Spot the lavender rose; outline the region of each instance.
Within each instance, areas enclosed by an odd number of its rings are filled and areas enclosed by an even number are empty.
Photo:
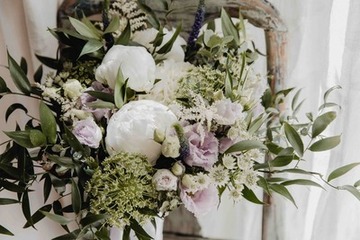
[[[128,79],[128,87],[136,91],[149,91],[152,87],[154,83],[155,79],[155,71],[156,69],[155,62],[151,55],[144,47],[134,46],[129,46],[115,45],[109,50],[103,59],[101,65],[97,68],[95,73],[95,77],[99,82],[108,84],[110,88],[114,89],[117,75],[120,67],[125,79]]]
[[[92,118],[86,118],[88,119],[78,121],[74,123],[73,133],[76,137],[80,143],[88,146],[92,148],[98,148],[100,142],[102,138],[102,133],[100,128],[99,127]]]
[[[218,193],[218,192],[215,186],[211,184],[207,188],[199,190],[195,192],[188,192],[187,189],[181,189],[180,196],[181,199],[184,204],[185,208],[191,212],[196,216],[194,217],[199,217],[204,215],[211,211],[212,209],[216,208],[219,202]]]
[[[224,100],[216,101],[214,104],[217,110],[216,112],[219,117],[216,119],[219,124],[227,125],[231,125],[234,124],[237,119],[241,116],[243,108],[240,104],[232,102],[230,99],[222,99]]]
[[[178,179],[170,170],[166,169],[159,169],[154,175],[152,181],[157,191],[177,191]]]
[[[185,158],[185,163],[191,166],[195,166],[202,167],[206,170],[210,170],[210,169],[217,160],[218,156],[218,141],[214,134],[206,130],[199,124],[194,125],[190,125],[185,127],[184,126],[185,136],[188,140],[189,146],[189,154]]]

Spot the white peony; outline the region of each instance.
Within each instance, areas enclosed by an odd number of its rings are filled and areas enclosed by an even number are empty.
[[[177,120],[176,116],[169,110],[169,108],[157,102],[149,100],[141,100],[135,101],[126,104],[110,118],[107,128],[107,135],[105,139],[107,150],[111,156],[121,151],[139,153],[146,155],[150,164],[154,165],[161,154],[162,150],[162,145],[154,140],[154,131],[157,129],[164,132],[174,124]]]
[[[128,87],[136,91],[149,91],[152,87],[154,83],[155,79],[155,71],[156,69],[155,62],[150,53],[143,47],[135,46],[131,46],[115,45],[108,51],[103,60],[100,66],[96,69],[95,76],[96,80],[102,83],[109,85],[110,88],[114,89],[119,68],[121,68],[121,70],[125,79],[128,79]]]
[[[133,37],[133,41],[134,41],[144,46],[149,49],[150,53],[151,52],[155,49],[154,48],[151,42],[155,39],[157,34],[158,34],[158,30],[157,30],[153,28],[150,28],[143,31],[136,31]],[[175,61],[182,62],[184,61],[185,54],[183,48],[181,46],[186,45],[186,41],[182,37],[178,36],[174,42],[172,47],[170,51],[161,57],[163,59],[171,59]],[[166,29],[163,29],[163,34],[164,32],[163,40],[161,44],[157,49],[158,50],[163,46],[171,39],[175,32],[175,30],[174,29],[170,31]]]
[[[64,95],[70,99],[72,100],[76,100],[77,98],[81,96],[82,92],[84,91],[84,89],[79,81],[75,79],[69,79],[64,83],[62,87],[64,91]]]

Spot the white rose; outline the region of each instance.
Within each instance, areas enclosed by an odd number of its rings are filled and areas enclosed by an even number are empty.
[[[72,100],[74,100],[81,96],[81,95],[84,90],[84,89],[79,81],[75,79],[69,79],[64,83],[62,87],[64,91],[64,95]]]
[[[114,89],[119,68],[121,68],[121,70],[125,79],[128,79],[128,87],[136,91],[149,91],[152,87],[154,83],[155,79],[155,72],[156,68],[154,60],[144,47],[115,45],[108,51],[103,60],[100,66],[96,69],[95,76],[96,80],[102,83],[108,84],[110,88]]]
[[[154,175],[152,181],[157,191],[176,191],[177,189],[178,178],[170,171],[167,169],[159,169]]]
[[[161,154],[161,144],[154,140],[154,131],[157,130],[164,132],[174,124],[177,120],[176,116],[169,110],[169,108],[157,102],[149,100],[140,100],[138,101],[134,101],[126,104],[110,118],[107,128],[107,135],[105,139],[107,151],[112,155],[121,151],[139,153],[146,155],[150,164],[154,165]]]
[[[73,133],[76,137],[80,143],[88,146],[92,148],[98,148],[99,144],[102,139],[102,133],[100,128],[99,127],[92,118],[88,118],[86,119],[75,122],[74,126]]]
[[[133,39],[133,41],[137,42],[142,45],[149,49],[150,52],[152,52],[154,48],[151,42],[153,41],[158,33],[158,29],[150,28],[143,31],[138,31],[134,34]],[[161,57],[162,58],[168,59],[172,59],[179,62],[183,62],[184,60],[185,55],[184,51],[182,47],[184,45],[186,45],[186,42],[182,37],[178,36],[174,42],[172,47],[170,51]],[[175,32],[175,30],[174,29],[170,31],[166,29],[163,29],[164,37],[163,35],[163,40],[161,44],[157,49],[158,50],[162,47],[171,39]]]

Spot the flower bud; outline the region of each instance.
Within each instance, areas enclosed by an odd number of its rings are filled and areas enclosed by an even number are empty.
[[[172,172],[175,176],[182,176],[180,175],[184,174],[185,170],[185,166],[182,164],[178,162],[174,162],[176,163],[172,166],[171,170]]]
[[[154,132],[154,141],[156,141],[156,142],[161,144],[165,139],[165,135],[163,131],[159,129],[155,129]]]
[[[182,182],[183,186],[189,189],[193,189],[194,188],[196,184],[195,180],[193,176],[189,174],[185,174],[182,178]]]

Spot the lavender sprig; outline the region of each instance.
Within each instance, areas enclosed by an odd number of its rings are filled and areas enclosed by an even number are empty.
[[[205,0],[200,0],[199,3],[197,11],[196,10],[195,20],[187,42],[187,52],[195,50],[196,45],[196,41],[198,37],[199,33],[204,21],[205,15]]]

